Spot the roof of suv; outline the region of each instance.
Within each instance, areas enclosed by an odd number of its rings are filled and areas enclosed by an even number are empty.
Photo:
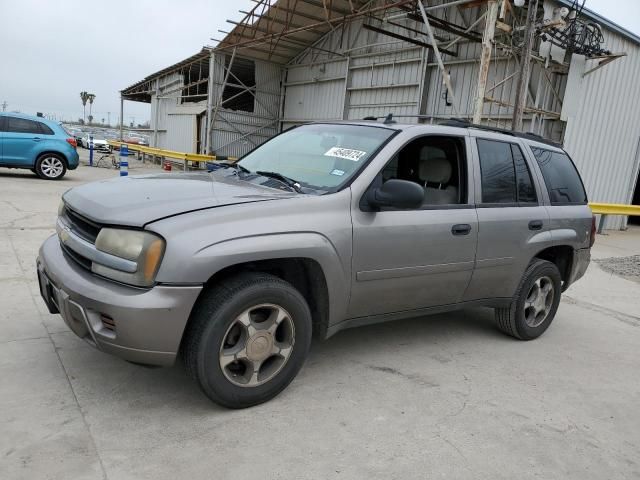
[[[43,117],[39,117],[37,116],[20,113],[10,112],[0,112],[0,116],[19,118],[29,120],[40,122],[50,126],[60,127],[60,122],[52,120],[47,119]]]

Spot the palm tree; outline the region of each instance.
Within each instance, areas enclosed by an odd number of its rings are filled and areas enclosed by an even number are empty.
[[[80,96],[83,106],[83,122],[85,121],[86,105],[87,101],[89,98],[89,93],[85,91],[81,91],[83,92],[80,92]]]
[[[94,100],[96,96],[95,94],[88,94],[88,100],[90,105],[90,109],[89,116],[90,120],[89,123],[91,123],[93,118],[92,113],[92,105]]]

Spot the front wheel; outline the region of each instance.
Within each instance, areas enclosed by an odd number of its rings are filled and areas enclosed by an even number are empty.
[[[63,158],[55,154],[44,154],[38,158],[35,168],[36,173],[43,179],[52,180],[57,180],[62,178],[66,172],[66,164]]]
[[[499,329],[509,335],[522,340],[529,340],[537,338],[544,333],[554,319],[560,302],[562,282],[560,272],[554,263],[536,258],[528,267],[519,285],[510,307],[506,308],[497,308],[495,312],[496,322]]]
[[[239,275],[211,288],[202,298],[194,310],[182,346],[182,353],[186,368],[193,378],[197,380],[205,394],[216,403],[229,408],[245,408],[268,401],[284,390],[295,377],[305,361],[310,345],[312,329],[311,314],[304,297],[290,284],[272,275],[256,273]]]

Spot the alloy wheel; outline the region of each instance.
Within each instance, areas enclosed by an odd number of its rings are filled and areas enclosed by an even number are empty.
[[[555,295],[553,281],[547,276],[542,276],[535,281],[528,292],[524,305],[524,311],[525,321],[528,326],[534,328],[543,323],[550,313]]]
[[[42,174],[48,178],[57,178],[63,173],[64,169],[64,165],[61,159],[52,156],[50,157],[46,157],[41,161],[40,168]]]
[[[283,308],[274,304],[261,304],[249,308],[240,314],[232,323],[225,334],[219,353],[219,364],[226,378],[236,386],[245,387],[253,387],[263,384],[276,376],[282,369],[289,359],[293,350],[295,335],[294,324],[290,314]]]

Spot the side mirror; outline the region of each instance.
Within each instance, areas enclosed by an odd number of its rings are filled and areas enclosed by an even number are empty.
[[[382,207],[391,207],[401,209],[413,209],[421,206],[424,198],[424,189],[419,185],[411,181],[396,179],[390,179],[384,183],[379,187],[372,187],[367,194],[367,202],[373,209],[378,210]]]

